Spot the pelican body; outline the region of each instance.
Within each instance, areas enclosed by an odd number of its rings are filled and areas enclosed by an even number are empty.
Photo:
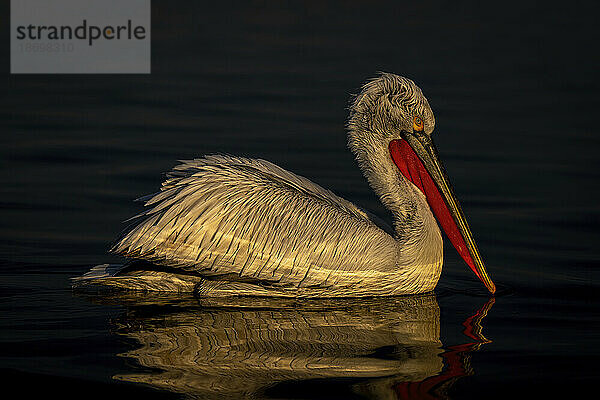
[[[218,155],[184,161],[169,173],[159,192],[141,199],[145,204],[145,211],[134,218],[137,222],[116,242],[111,251],[136,261],[121,267],[101,265],[76,280],[77,284],[99,283],[120,288],[152,290],[192,290],[203,296],[353,297],[415,294],[432,291],[440,278],[443,260],[443,242],[438,222],[467,264],[493,294],[495,287],[486,271],[463,213],[454,194],[431,137],[435,124],[434,116],[427,100],[412,80],[392,74],[384,73],[366,83],[352,104],[348,126],[348,144],[369,184],[392,215],[392,227],[348,201],[312,182],[264,160]]]

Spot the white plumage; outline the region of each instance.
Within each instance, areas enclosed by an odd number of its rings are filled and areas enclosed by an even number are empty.
[[[440,276],[442,263],[442,241],[440,231],[423,192],[401,173],[388,152],[388,143],[401,138],[406,129],[412,129],[412,115],[419,115],[425,123],[421,135],[430,135],[435,122],[429,105],[418,87],[410,80],[390,74],[383,74],[365,85],[352,105],[349,126],[349,145],[368,181],[392,215],[393,230],[357,206],[314,183],[264,160],[218,155],[184,161],[170,172],[159,193],[144,197],[146,211],[134,218],[138,222],[118,240],[111,251],[134,260],[142,260],[161,268],[148,268],[148,264],[126,266],[123,270],[112,266],[100,266],[76,280],[76,284],[101,284],[114,287],[153,290],[193,290],[204,296],[251,295],[297,297],[324,297],[414,294],[433,290]]]
[[[215,155],[200,159],[185,161],[170,172],[159,193],[148,197],[145,204],[148,209],[137,217],[142,221],[122,237],[112,251],[130,258],[143,259],[158,265],[180,268],[213,279],[221,277],[226,280],[238,282],[257,283],[263,288],[267,286],[281,295],[339,294],[340,288],[357,293],[373,292],[373,285],[389,278],[391,266],[396,266],[398,255],[395,240],[371,220],[363,210],[316,184],[264,160]]]

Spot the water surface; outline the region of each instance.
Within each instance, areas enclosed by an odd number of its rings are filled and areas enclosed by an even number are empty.
[[[27,394],[40,387],[64,397],[144,396],[150,398],[395,398],[477,398],[570,397],[574,390],[593,390],[597,375],[599,233],[598,136],[595,118],[598,101],[595,13],[583,5],[540,8],[525,1],[485,6],[475,3],[402,5],[346,2],[307,7],[300,3],[278,8],[254,1],[208,8],[199,2],[171,1],[153,5],[153,73],[148,76],[9,76],[6,70],[1,101],[0,191],[0,367],[4,381]],[[381,216],[388,217],[362,177],[345,145],[344,127],[350,94],[379,69],[414,78],[429,99],[438,121],[434,138],[498,291],[493,301],[447,242],[443,275],[434,295],[332,302],[237,301],[218,303],[183,296],[124,296],[72,293],[69,279],[100,263],[123,261],[106,253],[125,220],[140,210],[131,200],[158,189],[163,174],[180,160],[217,152],[264,158],[309,178]]]

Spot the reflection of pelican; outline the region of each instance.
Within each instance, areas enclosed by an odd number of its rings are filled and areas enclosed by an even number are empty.
[[[159,193],[144,198],[147,209],[141,216],[141,221],[124,235],[113,248],[114,252],[131,258],[144,260],[163,267],[160,271],[147,271],[138,264],[122,271],[99,267],[86,274],[78,283],[104,283],[115,286],[162,290],[183,290],[194,287],[205,296],[241,295],[329,297],[415,294],[433,290],[440,276],[442,264],[442,239],[435,217],[465,261],[492,293],[496,288],[487,274],[468,226],[431,139],[435,121],[430,106],[420,90],[411,80],[390,74],[382,74],[377,78],[367,83],[352,105],[349,123],[349,145],[369,183],[392,214],[394,230],[352,204],[306,179],[282,169],[266,161],[225,156],[212,156],[184,162],[170,172]]]
[[[475,374],[470,364],[470,353],[479,350],[483,344],[492,343],[482,333],[482,327],[481,323],[495,302],[494,298],[491,298],[483,307],[465,321],[463,323],[464,329],[463,333],[470,338],[473,342],[463,344],[448,346],[442,356],[444,358],[446,366],[443,373],[418,382],[397,382],[394,387],[398,399],[413,399],[432,400],[440,398],[446,398],[445,392],[452,383],[463,376],[467,376]]]
[[[139,343],[140,347],[122,355],[135,361],[145,369],[141,372],[115,376],[120,380],[147,384],[160,389],[202,398],[256,398],[278,384],[321,378],[354,378],[350,383],[354,391],[371,398],[435,398],[458,377],[471,374],[467,365],[468,352],[478,348],[475,343],[443,348],[440,339],[440,314],[435,295],[423,295],[388,299],[341,299],[334,302],[321,301],[285,302],[288,300],[240,298],[225,301],[200,299],[200,308],[194,299],[183,301],[143,297],[139,300],[132,297],[126,314],[116,321],[116,332]],[[466,329],[476,342],[490,342],[483,339],[480,322],[492,303],[488,303],[483,310],[465,322]]]

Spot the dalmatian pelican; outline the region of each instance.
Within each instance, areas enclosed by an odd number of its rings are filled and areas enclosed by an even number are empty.
[[[492,294],[496,288],[487,272],[465,217],[453,190],[431,137],[436,122],[428,101],[413,80],[383,72],[366,83],[351,104],[347,132],[348,144],[369,184],[391,214],[392,226],[350,202],[306,179],[264,160],[215,154],[183,162],[170,171],[159,192],[139,199],[145,203],[145,211],[134,218],[137,222],[118,239],[111,251],[131,260],[124,265],[102,264],[75,280],[75,285],[97,284],[128,289],[175,291],[192,291],[201,296],[341,297],[388,296],[424,293],[434,289],[440,277],[443,261],[442,228],[462,258]]]

